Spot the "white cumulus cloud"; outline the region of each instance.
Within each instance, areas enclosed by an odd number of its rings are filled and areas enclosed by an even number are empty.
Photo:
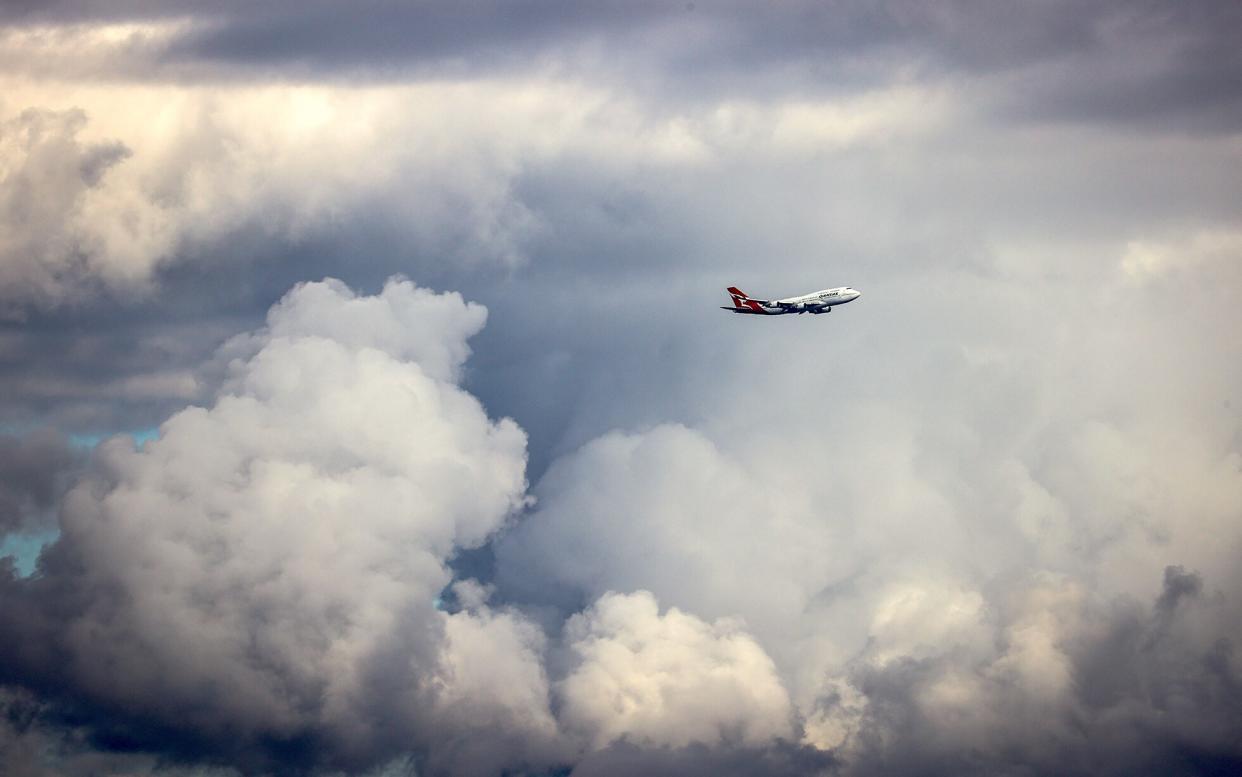
[[[793,735],[792,708],[771,659],[738,622],[727,618],[710,623],[673,607],[661,615],[655,598],[647,591],[630,594],[607,593],[585,612],[571,618],[566,627],[568,644],[578,663],[558,687],[567,726],[584,733],[593,747],[599,748],[621,739],[644,746],[718,745],[722,743],[756,745]]]
[[[162,424],[159,438],[135,450],[129,438],[115,438],[97,448],[87,477],[68,495],[61,510],[61,537],[46,555],[37,579],[10,582],[2,599],[13,628],[27,635],[19,660],[32,675],[55,679],[108,710],[162,717],[202,736],[278,741],[310,736],[344,762],[408,745],[426,728],[424,707],[441,693],[450,708],[465,693],[481,708],[535,707],[528,728],[548,729],[547,711],[540,718],[538,693],[516,683],[495,697],[479,691],[505,685],[493,677],[500,670],[469,648],[475,638],[536,647],[543,637],[503,616],[474,621],[449,618],[432,604],[452,576],[445,563],[456,548],[478,545],[499,528],[524,499],[525,435],[510,419],[495,421],[452,378],[469,351],[464,341],[484,324],[485,311],[452,295],[435,295],[394,279],[375,297],[359,297],[336,281],[300,285],[273,308],[266,328],[245,339],[252,353],[233,362],[233,375],[209,407],[189,407]],[[539,686],[539,668],[511,657],[515,676]]]

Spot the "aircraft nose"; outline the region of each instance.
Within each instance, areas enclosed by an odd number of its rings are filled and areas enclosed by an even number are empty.
[[[852,290],[851,300],[857,298],[861,296],[861,292],[852,289],[851,292]]]

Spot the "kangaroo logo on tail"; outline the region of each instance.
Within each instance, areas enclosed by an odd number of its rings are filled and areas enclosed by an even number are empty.
[[[731,296],[735,308],[747,308],[758,311],[763,311],[759,303],[751,299],[747,294],[736,287],[728,287],[727,290]]]

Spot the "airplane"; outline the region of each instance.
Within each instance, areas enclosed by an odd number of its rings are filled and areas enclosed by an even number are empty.
[[[727,287],[733,301],[733,307],[720,306],[724,309],[737,313],[767,315],[778,315],[792,313],[808,313],[817,314],[831,312],[831,307],[852,301],[860,296],[860,292],[850,287],[840,287],[823,290],[800,296],[774,300],[763,300],[751,298],[736,287]]]

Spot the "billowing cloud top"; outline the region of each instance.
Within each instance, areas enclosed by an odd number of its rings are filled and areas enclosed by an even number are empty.
[[[641,590],[629,596],[606,593],[585,613],[572,617],[566,627],[570,645],[580,662],[561,684],[565,718],[586,728],[596,748],[623,739],[644,746],[718,745],[731,738],[746,744],[760,744],[792,736],[790,703],[771,662],[760,646],[735,623],[708,624],[673,608],[661,617],[654,596]]]
[[[272,310],[266,327],[247,338],[255,353],[233,365],[233,375],[209,408],[187,408],[162,424],[159,438],[136,450],[128,437],[115,438],[96,449],[88,474],[64,500],[60,538],[42,561],[39,577],[11,582],[4,598],[7,620],[28,636],[6,646],[8,670],[28,672],[83,695],[107,710],[135,716],[179,717],[186,731],[211,739],[292,740],[309,735],[346,758],[373,752],[379,739],[409,735],[435,675],[444,624],[433,603],[451,578],[444,562],[457,547],[478,545],[499,528],[524,497],[525,437],[512,421],[491,422],[477,401],[453,384],[453,374],[466,353],[465,339],[482,325],[486,311],[453,295],[436,295],[395,280],[376,297],[358,298],[338,281],[299,285]]]

